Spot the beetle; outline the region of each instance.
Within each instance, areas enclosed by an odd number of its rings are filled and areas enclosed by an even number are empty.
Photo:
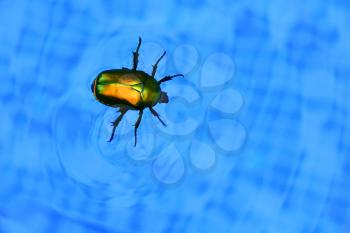
[[[105,70],[99,73],[92,83],[91,88],[95,98],[101,103],[110,107],[118,108],[120,113],[115,121],[111,122],[113,127],[109,142],[113,140],[116,128],[128,110],[133,110],[140,111],[134,127],[134,136],[135,138],[134,147],[137,143],[137,130],[141,121],[144,109],[148,108],[153,116],[157,117],[160,122],[165,126],[167,126],[153,107],[159,103],[168,103],[169,99],[167,93],[161,90],[160,84],[172,80],[172,78],[185,75],[179,74],[170,76],[166,76],[157,81],[155,78],[156,71],[159,63],[165,55],[166,51],[160,56],[153,66],[153,69],[151,75],[143,71],[137,69],[138,64],[139,52],[142,40],[140,36],[137,47],[133,54],[133,65],[131,69],[127,68]]]

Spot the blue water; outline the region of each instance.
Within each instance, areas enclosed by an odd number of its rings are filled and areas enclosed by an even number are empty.
[[[228,1],[209,0],[149,1],[72,1],[56,0],[44,1],[0,1],[0,109],[0,233],[77,233],[84,232],[209,233],[302,232],[335,233],[350,232],[350,162],[349,158],[350,138],[349,112],[350,56],[349,3],[345,1]],[[117,129],[115,140],[107,144],[111,131],[111,123],[117,116],[117,111],[95,101],[90,89],[91,83],[100,70],[132,66],[132,51],[136,48],[138,36],[142,37],[139,68],[151,73],[152,65],[165,49],[168,55],[160,63],[156,78],[183,72],[186,78],[177,78],[161,86],[169,94],[170,102],[155,107],[169,127],[164,127],[146,110],[139,129],[137,148],[133,146],[133,129],[137,116],[137,112],[129,112]]]

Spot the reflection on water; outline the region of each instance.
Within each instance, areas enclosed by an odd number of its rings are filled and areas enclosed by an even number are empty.
[[[347,127],[345,123],[348,103],[347,79],[349,72],[348,36],[346,6],[339,2],[326,4],[269,1],[263,4],[210,0],[202,3],[195,1],[99,3],[93,1],[75,2],[70,1],[0,2],[0,48],[1,83],[0,88],[0,166],[2,177],[0,184],[0,232],[282,232],[346,232],[350,228],[347,214],[349,207],[348,190]],[[186,76],[161,85],[168,94],[171,102],[155,107],[169,127],[164,127],[146,110],[138,132],[138,146],[134,147],[133,129],[138,112],[128,112],[118,127],[113,142],[107,143],[112,129],[111,122],[118,116],[116,110],[102,105],[95,100],[90,89],[91,82],[100,71],[111,68],[130,67],[138,36],[142,36],[144,42],[140,50],[140,69],[150,72],[155,61],[165,49],[168,54],[158,67],[157,78],[179,73]]]

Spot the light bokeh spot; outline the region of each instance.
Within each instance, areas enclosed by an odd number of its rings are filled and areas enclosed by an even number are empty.
[[[183,74],[186,74],[192,71],[192,70],[196,65],[198,61],[199,56],[197,51],[193,46],[189,45],[181,45],[175,49],[173,57],[174,59],[174,63],[177,70]]]
[[[218,94],[211,103],[211,106],[223,113],[226,113],[233,114],[239,111],[243,104],[243,98],[241,94],[237,91],[232,89],[225,89]]]
[[[233,59],[228,56],[228,55],[221,53],[214,53],[207,58],[204,63],[201,72],[201,76],[200,83],[201,87],[206,88],[221,86],[233,78],[235,70],[235,65]]]
[[[162,151],[161,151],[159,155],[155,160],[153,164],[153,172],[157,180],[162,183],[167,184],[173,184],[177,182],[183,177],[185,170],[184,162],[179,152],[173,143],[166,148]]]
[[[215,153],[211,146],[206,143],[196,140],[195,139],[192,143],[190,153],[190,159],[192,163],[193,166],[201,170],[204,170],[209,169],[214,165],[216,157]]]
[[[226,151],[234,151],[238,149],[244,144],[246,137],[246,131],[244,127],[237,121],[233,119],[222,119],[218,120],[208,121],[209,129],[209,130],[213,139],[217,146]]]

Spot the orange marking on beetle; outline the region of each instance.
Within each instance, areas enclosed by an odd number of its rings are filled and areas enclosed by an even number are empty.
[[[128,102],[134,106],[138,106],[137,105],[140,100],[140,93],[132,88],[133,87],[117,84],[108,84],[101,86],[101,90],[99,90],[99,93],[105,96],[106,96],[127,101]]]

